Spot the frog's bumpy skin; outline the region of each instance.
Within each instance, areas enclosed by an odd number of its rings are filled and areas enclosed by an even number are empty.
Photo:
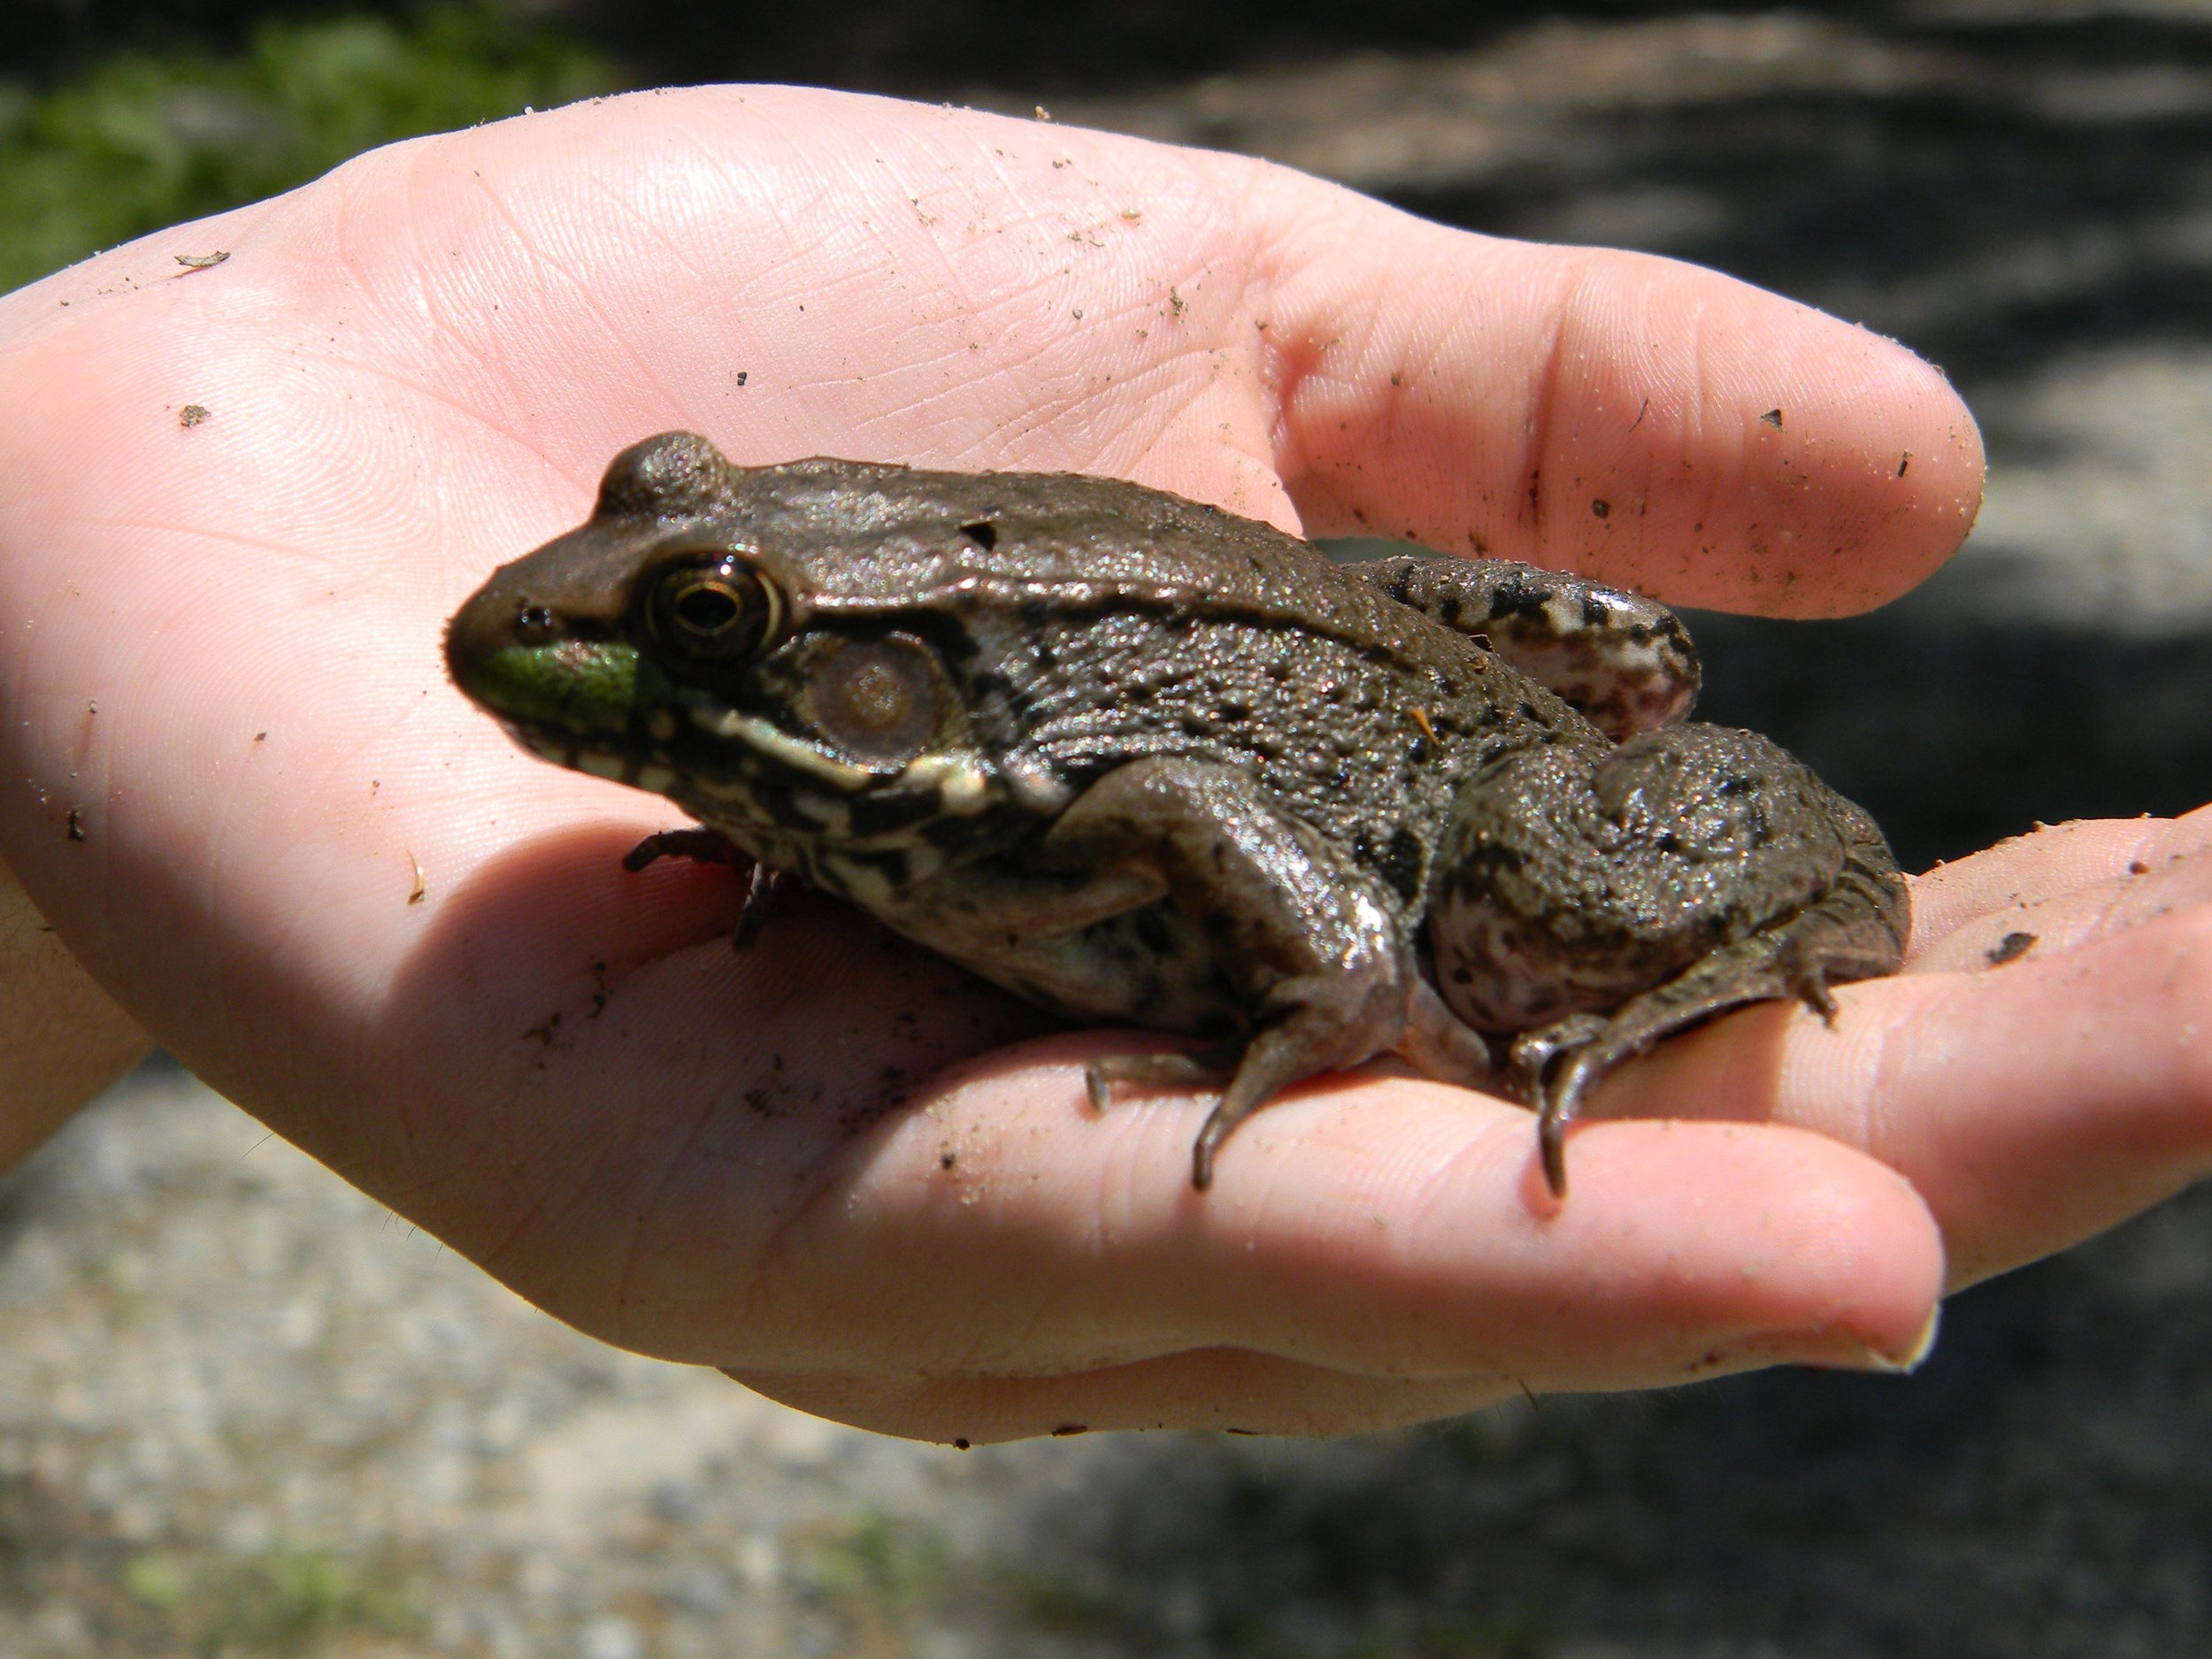
[[[1511,1070],[1540,1118],[1547,1181],[1564,1192],[1563,1132],[1586,1092],[1609,1069],[1713,1014],[1755,1001],[1795,997],[1832,1019],[1829,985],[1890,973],[1901,964],[1909,925],[1907,892],[1893,856],[1870,818],[1770,741],[1752,733],[1694,724],[1643,735],[1611,749],[1548,746],[1511,756],[1463,788],[1429,907],[1433,964],[1446,1000],[1472,1026],[1516,1037]]]

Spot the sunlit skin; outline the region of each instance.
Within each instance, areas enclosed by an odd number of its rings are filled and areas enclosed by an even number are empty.
[[[1572,1194],[1550,1201],[1519,1106],[1378,1069],[1298,1088],[1246,1125],[1203,1196],[1186,1179],[1203,1095],[1137,1092],[1102,1118],[1085,1105],[1083,1060],[1147,1041],[1131,1033],[1043,1034],[1036,1017],[837,909],[800,910],[733,954],[734,872],[674,860],[626,873],[622,853],[671,819],[659,802],[526,757],[443,680],[440,626],[491,568],[580,519],[607,458],[649,432],[695,428],[744,463],[824,452],[946,466],[1109,472],[1317,534],[1367,529],[1579,570],[1679,602],[1812,616],[1860,610],[1912,587],[1956,546],[1979,499],[1982,456],[1971,419],[1941,377],[1894,343],[1717,275],[1641,256],[1486,241],[1251,161],[960,111],[790,89],[706,89],[607,101],[378,151],[285,198],[147,238],[0,301],[0,850],[57,934],[111,997],[36,1004],[116,1064],[140,1026],[252,1113],[562,1319],[626,1348],[713,1366],[812,1411],[901,1433],[973,1442],[1086,1425],[1339,1432],[1456,1412],[1521,1389],[1635,1387],[1783,1360],[1880,1368],[1916,1356],[1942,1290],[2064,1247],[2174,1193],[2212,1164],[2212,814],[2043,831],[1921,879],[1909,971],[1840,991],[1836,1025],[1779,1004],[1726,1018],[1616,1075],[1572,1138]],[[82,1066],[33,1076],[9,1098],[20,1146],[88,1085]],[[2010,932],[2038,941],[2003,968],[1986,956]]]

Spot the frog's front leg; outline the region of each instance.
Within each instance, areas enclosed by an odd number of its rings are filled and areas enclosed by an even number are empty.
[[[1500,657],[1559,695],[1616,741],[1685,719],[1695,702],[1702,674],[1695,649],[1677,617],[1656,601],[1562,572],[1506,560],[1401,555],[1345,566],[1397,601],[1460,633],[1483,640]]]
[[[748,890],[731,935],[733,948],[741,952],[750,949],[766,922],[789,907],[794,896],[808,890],[804,879],[794,872],[775,869],[758,859],[720,830],[709,826],[691,826],[657,832],[644,838],[622,859],[624,870],[639,872],[663,858],[684,858],[694,862],[726,864],[748,872]]]
[[[1094,1099],[1111,1083],[1228,1079],[1193,1149],[1193,1185],[1207,1187],[1215,1151],[1240,1121],[1276,1092],[1314,1074],[1348,1068],[1394,1048],[1431,1074],[1472,1082],[1491,1070],[1487,1044],[1453,1017],[1419,972],[1403,930],[1369,879],[1310,830],[1274,809],[1244,773],[1192,758],[1160,757],[1125,764],[1093,784],[1059,816],[1045,841],[1045,857],[1070,868],[1132,870],[1155,877],[1201,937],[1245,1005],[1251,1033],[1240,1046],[1201,1056],[1139,1056],[1101,1061],[1092,1070]]]
[[[1895,862],[1872,820],[1777,746],[1752,733],[1697,724],[1641,735],[1618,746],[1549,744],[1504,757],[1463,785],[1430,898],[1431,948],[1440,986],[1455,1012],[1481,1031],[1519,1033],[1512,1058],[1539,1116],[1547,1179],[1563,1193],[1563,1132],[1586,1091],[1609,1068],[1715,1013],[1751,1002],[1795,996],[1832,1018],[1829,985],[1894,972],[1909,931],[1909,899]]]

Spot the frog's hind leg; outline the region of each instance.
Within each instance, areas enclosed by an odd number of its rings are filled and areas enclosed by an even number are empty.
[[[1438,980],[1456,1014],[1484,1031],[1518,1032],[1511,1063],[1538,1114],[1546,1177],[1555,1191],[1564,1191],[1563,1131],[1587,1090],[1610,1068],[1716,1013],[1756,1001],[1795,997],[1832,1018],[1829,985],[1888,973],[1899,966],[1909,925],[1907,894],[1893,857],[1871,820],[1772,743],[1748,733],[1694,725],[1644,735],[1614,749],[1550,745],[1507,757],[1463,785],[1428,914]]]
[[[1099,1100],[1113,1082],[1226,1081],[1226,1087],[1193,1147],[1193,1182],[1202,1191],[1210,1184],[1215,1152],[1239,1123],[1271,1095],[1308,1077],[1358,1064],[1398,1045],[1425,1014],[1423,983],[1394,912],[1379,899],[1374,880],[1315,833],[1273,809],[1250,779],[1237,770],[1187,757],[1157,757],[1125,764],[1092,785],[1057,818],[1044,844],[1047,857],[1074,869],[1125,868],[1151,873],[1207,943],[1222,973],[1244,1002],[1249,1036],[1236,1047],[1194,1054],[1133,1056],[1099,1062],[1091,1073],[1092,1097]]]
[[[1499,657],[1558,695],[1616,741],[1686,719],[1700,689],[1701,671],[1694,647],[1674,613],[1652,599],[1558,572],[1502,559],[1402,556],[1348,565],[1343,568],[1442,625],[1485,642]]]
[[[1760,1001],[1795,998],[1832,1024],[1838,1010],[1829,986],[1893,972],[1901,955],[1896,938],[1878,918],[1883,899],[1868,870],[1851,870],[1829,895],[1786,924],[1712,952],[1678,977],[1628,1001],[1609,1017],[1584,1012],[1518,1036],[1510,1046],[1509,1067],[1520,1092],[1537,1112],[1540,1149],[1548,1186],[1555,1195],[1565,1192],[1564,1133],[1588,1090],[1609,1070],[1673,1035],[1723,1011]]]

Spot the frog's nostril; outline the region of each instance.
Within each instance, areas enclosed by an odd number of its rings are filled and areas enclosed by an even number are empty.
[[[541,642],[550,638],[557,632],[557,619],[553,608],[545,604],[525,600],[520,603],[516,615],[517,634],[524,642]]]

